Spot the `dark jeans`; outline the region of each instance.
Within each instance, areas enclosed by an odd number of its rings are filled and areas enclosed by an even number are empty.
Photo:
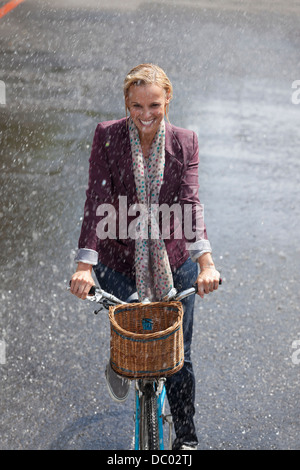
[[[191,358],[191,347],[193,328],[193,319],[195,296],[193,295],[182,300],[184,312],[183,321],[184,351],[184,365],[181,370],[172,376],[167,378],[166,385],[166,390],[174,425],[176,436],[172,449],[179,449],[182,443],[193,445],[197,445],[198,441],[194,424],[195,403],[195,380]],[[99,263],[94,269],[99,284],[103,290],[109,292],[123,300],[125,300],[136,291],[135,280],[129,278],[123,274],[115,271]],[[197,264],[189,259],[173,273],[174,286],[178,292],[192,286],[196,280],[198,272]]]

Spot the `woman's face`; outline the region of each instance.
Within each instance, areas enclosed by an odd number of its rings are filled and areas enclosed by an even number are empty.
[[[129,110],[132,119],[138,129],[141,142],[144,141],[152,141],[158,129],[160,124],[164,117],[165,107],[169,101],[165,90],[161,87],[155,84],[151,84],[147,85],[133,85],[129,88],[128,95],[126,99],[126,104]]]

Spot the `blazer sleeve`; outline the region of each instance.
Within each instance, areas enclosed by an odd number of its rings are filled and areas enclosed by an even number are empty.
[[[78,245],[79,251],[83,249],[97,251],[99,240],[96,233],[97,225],[101,217],[96,215],[97,209],[100,204],[111,203],[113,194],[112,181],[109,165],[107,159],[106,147],[110,144],[106,140],[106,134],[105,129],[101,123],[97,127],[94,136],[89,164],[89,174],[88,187],[86,193],[86,199],[84,209],[84,215]]]
[[[183,230],[188,249],[191,257],[194,261],[205,252],[211,252],[211,247],[208,239],[206,227],[204,220],[204,208],[199,199],[199,150],[198,139],[195,133],[193,132],[192,146],[189,147],[186,158],[186,163],[181,182],[180,191],[180,201],[182,206],[183,216]]]

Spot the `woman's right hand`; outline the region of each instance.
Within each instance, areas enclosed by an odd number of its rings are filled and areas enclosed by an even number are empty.
[[[92,265],[87,264],[79,262],[76,271],[73,275],[71,279],[70,292],[76,296],[84,300],[87,296],[91,288],[95,283],[92,276]]]

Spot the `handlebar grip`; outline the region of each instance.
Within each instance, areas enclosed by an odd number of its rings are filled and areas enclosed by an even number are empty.
[[[88,294],[89,295],[93,296],[94,295],[95,295],[96,290],[96,286],[94,286],[96,285],[92,286]],[[69,282],[69,286],[71,286],[71,279]]]
[[[88,294],[89,295],[95,295],[96,290],[96,286],[92,286]]]
[[[198,286],[196,281],[195,284],[193,286],[195,289],[195,293],[199,292],[198,291]],[[220,278],[219,281],[219,285],[223,284],[222,283],[222,278]]]

